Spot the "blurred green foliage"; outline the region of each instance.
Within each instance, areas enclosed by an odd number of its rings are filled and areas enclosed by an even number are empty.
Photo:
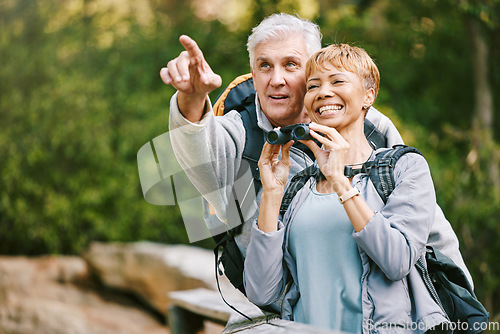
[[[473,141],[475,85],[470,36],[464,21],[466,14],[479,19],[489,52],[490,81],[492,92],[500,92],[499,0],[452,1],[447,0],[391,1],[387,0],[317,1],[284,0],[224,1],[225,10],[220,10],[219,1],[144,0],[140,1],[82,0],[56,1],[0,0],[0,213],[0,253],[33,255],[50,253],[79,254],[92,240],[109,241],[149,240],[168,243],[187,243],[187,237],[178,207],[153,206],[144,201],[137,172],[136,154],[141,145],[168,130],[168,103],[174,91],[159,80],[159,69],[182,50],[177,37],[185,33],[197,40],[207,59],[226,85],[237,75],[249,72],[245,43],[251,28],[267,15],[278,11],[295,12],[318,23],[324,35],[324,43],[349,42],[367,49],[379,66],[382,75],[381,88],[376,106],[393,119],[408,144],[421,148],[431,165],[439,203],[458,234],[465,259],[475,279],[477,294],[493,314],[500,314],[500,266],[494,259],[500,251],[500,200],[487,165],[499,154],[500,100],[494,95],[493,142],[478,147]],[[213,100],[222,87],[211,94]]]

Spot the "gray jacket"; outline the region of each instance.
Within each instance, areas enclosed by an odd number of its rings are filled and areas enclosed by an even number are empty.
[[[436,206],[434,189],[428,166],[424,158],[416,154],[406,154],[396,163],[395,172],[396,187],[385,205],[366,174],[358,174],[353,178],[352,185],[356,187],[375,214],[362,231],[352,235],[357,244],[362,262],[363,272],[361,281],[362,287],[363,333],[423,333],[438,324],[448,320],[432,298],[415,266],[416,261],[424,255],[426,245],[434,219]],[[288,237],[290,229],[290,223],[310,191],[311,179],[295,197],[285,215],[278,231],[270,233],[263,233],[253,224],[251,239],[246,255],[244,277],[245,287],[249,300],[260,306],[269,305],[278,301],[286,289],[281,309],[283,319],[292,320],[292,310],[300,295],[300,290],[296,280],[296,265],[288,249]]]

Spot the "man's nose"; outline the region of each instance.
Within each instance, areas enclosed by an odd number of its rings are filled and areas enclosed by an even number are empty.
[[[275,68],[272,73],[271,80],[270,84],[273,86],[278,86],[285,85],[285,82],[284,71],[278,67],[275,67]]]

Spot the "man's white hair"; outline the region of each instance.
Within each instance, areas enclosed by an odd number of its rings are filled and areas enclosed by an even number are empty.
[[[273,14],[264,19],[260,24],[252,29],[252,34],[248,37],[247,48],[250,60],[250,66],[253,68],[255,57],[255,50],[258,44],[265,43],[274,39],[280,39],[301,34],[303,35],[307,53],[309,57],[321,48],[321,43],[322,35],[320,32],[318,25],[306,19],[283,13],[276,14]]]

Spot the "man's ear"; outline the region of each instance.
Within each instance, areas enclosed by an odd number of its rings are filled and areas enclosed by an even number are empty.
[[[255,78],[253,69],[254,68],[250,67],[252,76],[252,78]],[[257,91],[255,85],[255,80],[253,80],[254,91]]]
[[[369,88],[369,89],[365,91],[365,94],[363,106],[364,110],[366,107],[366,110],[373,105],[374,102],[376,97],[375,91],[373,88]]]

